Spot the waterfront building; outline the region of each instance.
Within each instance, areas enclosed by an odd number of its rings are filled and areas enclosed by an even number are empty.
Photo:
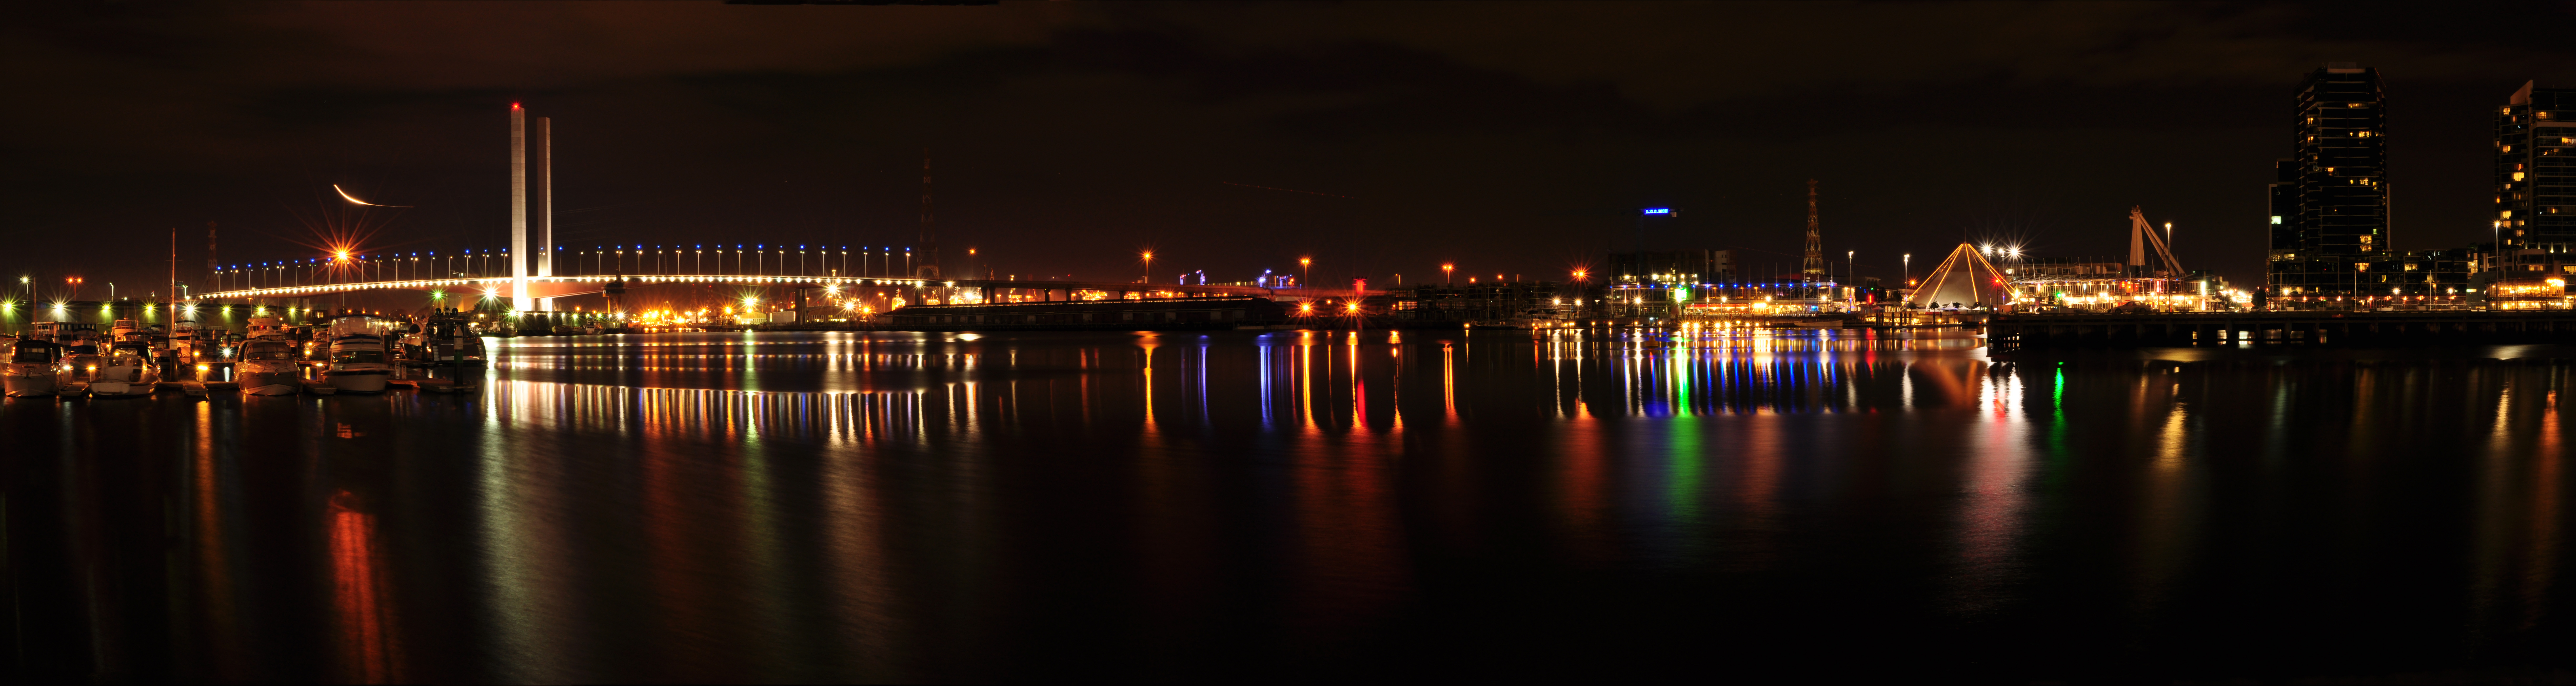
[[[1398,321],[1420,323],[1523,323],[1564,319],[1576,311],[1575,303],[1588,299],[1581,293],[1568,293],[1562,285],[1554,282],[1520,282],[1516,281],[1401,287],[1389,291],[1389,310]]]
[[[1607,276],[1613,284],[1659,284],[1715,282],[1735,279],[1735,268],[1731,250],[1687,249],[1680,250],[1612,253],[1608,255]]]
[[[2527,279],[2576,275],[2576,88],[2535,88],[2535,82],[2526,82],[2498,111],[2495,127],[2495,233],[2504,247],[2506,278]]]
[[[2123,275],[2125,265],[2120,259],[2105,257],[2070,257],[2056,258],[2034,257],[2015,257],[2005,265],[2006,274],[2015,278],[2082,277],[2114,278]]]
[[[2452,304],[2464,302],[2475,287],[2471,282],[2477,271],[2481,251],[2476,246],[2435,250],[2408,251],[2387,263],[2389,268],[2376,272],[2374,288],[2404,300],[2406,304]]]
[[[2372,294],[2372,264],[2390,259],[2384,92],[2378,70],[2338,61],[2306,75],[2294,96],[2294,155],[2275,165],[2269,280],[2276,293],[2293,299]]]

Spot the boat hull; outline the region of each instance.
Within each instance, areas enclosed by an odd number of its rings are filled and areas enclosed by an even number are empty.
[[[89,394],[96,398],[112,398],[145,397],[153,394],[156,385],[148,382],[139,383],[126,381],[95,381],[89,384]]]
[[[0,384],[5,384],[5,394],[9,397],[35,397],[56,395],[59,385],[58,378],[51,374],[36,376],[7,376]]]
[[[390,370],[336,370],[326,372],[324,381],[341,392],[358,393],[381,393],[387,388],[390,378]]]
[[[235,378],[242,393],[246,395],[294,395],[302,392],[303,384],[299,374],[293,371],[237,371]]]

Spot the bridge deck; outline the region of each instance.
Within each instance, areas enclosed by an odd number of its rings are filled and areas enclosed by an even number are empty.
[[[1027,296],[1049,299],[1073,299],[1077,293],[1104,293],[1121,300],[1134,293],[1147,298],[1233,296],[1306,298],[1305,289],[1276,289],[1250,286],[1143,283],[993,280],[931,280],[899,277],[847,276],[698,274],[688,275],[590,275],[526,277],[526,298],[565,297],[601,293],[620,283],[625,288],[665,285],[732,284],[761,287],[838,287],[845,288],[896,287],[919,291],[923,289],[979,290],[986,300],[1015,291]],[[291,298],[379,290],[452,291],[488,297],[511,298],[522,280],[510,277],[459,277],[449,278],[362,281],[223,290],[193,294],[196,300],[243,300],[267,298]],[[1330,291],[1334,295],[1348,295],[1349,291]],[[1376,290],[1361,295],[1377,295]]]

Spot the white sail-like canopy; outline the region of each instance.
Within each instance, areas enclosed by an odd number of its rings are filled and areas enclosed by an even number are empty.
[[[1941,307],[1949,305],[1999,307],[2009,302],[2011,298],[2009,279],[1982,256],[1973,245],[1962,243],[1934,270],[1924,278],[1908,299],[1908,304],[1917,307]]]

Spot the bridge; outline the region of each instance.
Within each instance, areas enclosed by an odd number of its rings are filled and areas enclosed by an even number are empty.
[[[917,277],[790,274],[691,273],[490,276],[459,275],[423,278],[332,278],[331,270],[317,270],[312,279],[194,293],[196,301],[287,301],[342,294],[391,291],[424,293],[428,302],[471,309],[477,303],[493,300],[505,301],[511,310],[553,311],[558,298],[598,295],[608,298],[610,309],[625,309],[616,301],[631,289],[659,286],[733,286],[748,294],[783,288],[800,301],[818,289],[827,299],[882,312],[913,304],[962,304],[1232,297],[1309,298],[1308,289],[1212,284],[1085,282],[1052,280],[934,279]],[[354,257],[346,259],[348,276],[354,276],[367,260]]]
[[[512,312],[555,312],[560,298],[602,294],[608,312],[637,312],[622,301],[631,289],[667,286],[736,287],[731,293],[694,295],[692,305],[714,301],[773,302],[774,289],[788,290],[801,311],[813,290],[846,309],[882,312],[913,305],[1242,297],[1306,299],[1311,291],[1264,278],[1253,284],[1167,283],[943,278],[931,208],[929,160],[924,160],[921,248],[769,244],[602,245],[586,251],[556,244],[552,223],[550,120],[531,116],[516,102],[509,111],[511,197],[507,248],[375,254],[355,246],[336,247],[323,256],[208,266],[214,288],[196,291],[189,299],[202,303],[278,304],[330,295],[410,291],[426,292],[425,304],[445,308],[504,308]],[[398,207],[368,203],[333,186],[353,206]],[[1336,289],[1331,295],[1371,295],[1377,292]]]

